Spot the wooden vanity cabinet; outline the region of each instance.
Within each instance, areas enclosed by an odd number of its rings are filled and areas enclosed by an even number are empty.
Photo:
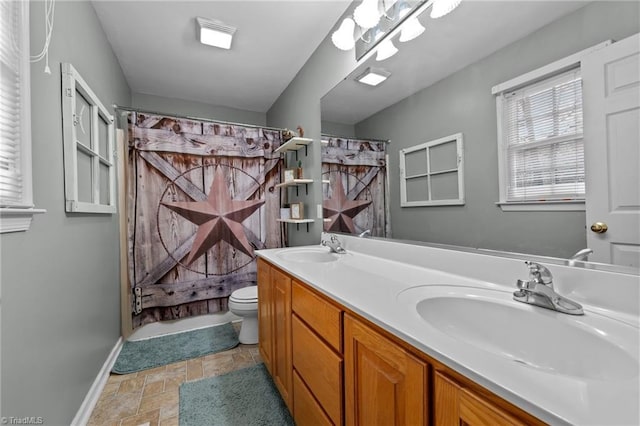
[[[481,396],[440,372],[436,371],[434,375],[435,411],[435,426],[458,426],[462,425],[475,426],[522,426],[530,423],[521,421],[506,411],[496,406]]]
[[[343,425],[343,359],[341,351],[342,343],[342,311],[331,302],[303,284],[293,280],[292,285],[292,331],[294,376],[301,382],[294,385],[294,420],[298,426],[323,424],[328,420],[330,425]],[[305,407],[314,404],[317,408],[315,413]]]
[[[271,267],[267,262],[260,258],[257,261],[257,271],[258,311],[259,352],[265,366],[270,374],[273,375],[273,335],[272,306],[273,308],[272,297],[273,291],[270,276]]]
[[[344,328],[344,349],[345,361],[346,425],[426,425],[428,417],[428,364],[419,359],[363,322],[345,313]]]
[[[292,392],[293,384],[291,330],[291,279],[287,274],[259,259],[258,266],[258,301],[259,329],[259,346],[260,352],[277,388],[290,411],[293,411],[293,403]]]
[[[465,426],[544,425],[541,421],[499,397],[405,342],[263,260],[258,259],[259,329],[259,349],[264,362],[298,426],[315,425],[406,425]]]
[[[323,424],[332,425],[343,425],[343,405],[342,312],[336,305],[279,269],[258,258],[258,305],[259,327],[259,350],[265,364],[298,426]]]

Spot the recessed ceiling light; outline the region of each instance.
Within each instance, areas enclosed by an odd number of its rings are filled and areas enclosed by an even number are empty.
[[[356,78],[356,80],[364,84],[372,86],[377,86],[388,78],[392,74],[384,69],[368,67],[365,71]]]
[[[197,36],[199,41],[204,44],[225,49],[230,49],[233,36],[236,30],[236,28],[226,25],[218,21],[199,17],[196,18],[197,24]]]

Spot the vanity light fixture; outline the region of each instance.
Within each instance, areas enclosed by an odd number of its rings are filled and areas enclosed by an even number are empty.
[[[461,0],[434,0],[434,2],[431,11],[430,17],[436,19],[444,16],[453,11],[461,2]]]
[[[400,0],[397,4],[396,9],[397,7],[397,14],[398,18],[402,19],[403,18],[410,12],[411,12],[412,8],[406,0]]]
[[[361,4],[354,10],[354,17],[355,21],[358,25],[364,29],[374,28],[378,24],[380,19],[380,13],[378,7],[378,0],[363,0]]]
[[[398,50],[390,39],[385,39],[387,40],[382,41],[377,49],[376,61],[382,61],[389,58],[394,55],[398,52]]]
[[[355,45],[354,32],[355,26],[355,22],[349,17],[344,19],[340,26],[338,30],[333,33],[331,38],[333,43],[338,49],[347,51],[352,49]]]
[[[401,33],[399,40],[401,42],[406,42],[410,41],[414,39],[420,35],[425,31],[425,27],[421,25],[416,16],[410,18],[405,22],[403,23]]]
[[[338,49],[349,50],[354,47],[358,36],[354,36],[354,31],[358,30],[361,41],[368,44],[376,41],[384,34],[378,26],[382,15],[391,21],[397,21],[395,26],[391,25],[391,33],[385,36],[389,39],[383,41],[376,50],[369,47],[368,52],[356,58],[360,61],[377,53],[376,60],[381,61],[397,53],[397,49],[390,40],[397,34],[401,33],[399,40],[405,42],[412,40],[420,35],[425,31],[425,27],[417,19],[426,9],[431,8],[431,18],[440,18],[451,12],[460,4],[462,0],[424,0],[414,9],[407,0],[395,0],[388,9],[393,11],[388,16],[385,1],[381,0],[385,10],[381,12],[379,8],[379,0],[363,0],[353,13],[353,17],[348,17],[343,20],[338,29],[332,35],[332,42]],[[371,33],[368,38],[363,38],[367,33]],[[372,32],[376,36],[371,36]]]
[[[368,67],[363,73],[356,77],[356,81],[365,84],[372,86],[377,86],[388,78],[392,74],[385,70],[380,68]]]
[[[236,28],[224,24],[218,21],[199,17],[196,18],[197,26],[197,32],[198,40],[203,44],[226,49],[230,49],[234,33],[235,35]]]

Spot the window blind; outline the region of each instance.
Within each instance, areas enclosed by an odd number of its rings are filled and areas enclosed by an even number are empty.
[[[23,205],[23,184],[21,162],[21,122],[23,118],[21,94],[21,84],[23,75],[22,52],[23,45],[21,24],[21,2],[15,1],[2,1],[0,5],[0,65],[1,69],[0,78],[0,206],[14,206]]]
[[[507,202],[584,200],[585,194],[582,98],[582,82],[579,68],[572,70],[512,92],[504,94],[504,138],[503,153],[507,166]]]

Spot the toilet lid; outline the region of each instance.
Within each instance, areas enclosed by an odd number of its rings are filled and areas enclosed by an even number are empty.
[[[257,286],[249,286],[239,289],[235,290],[231,295],[231,299],[238,302],[245,303],[257,302]]]

